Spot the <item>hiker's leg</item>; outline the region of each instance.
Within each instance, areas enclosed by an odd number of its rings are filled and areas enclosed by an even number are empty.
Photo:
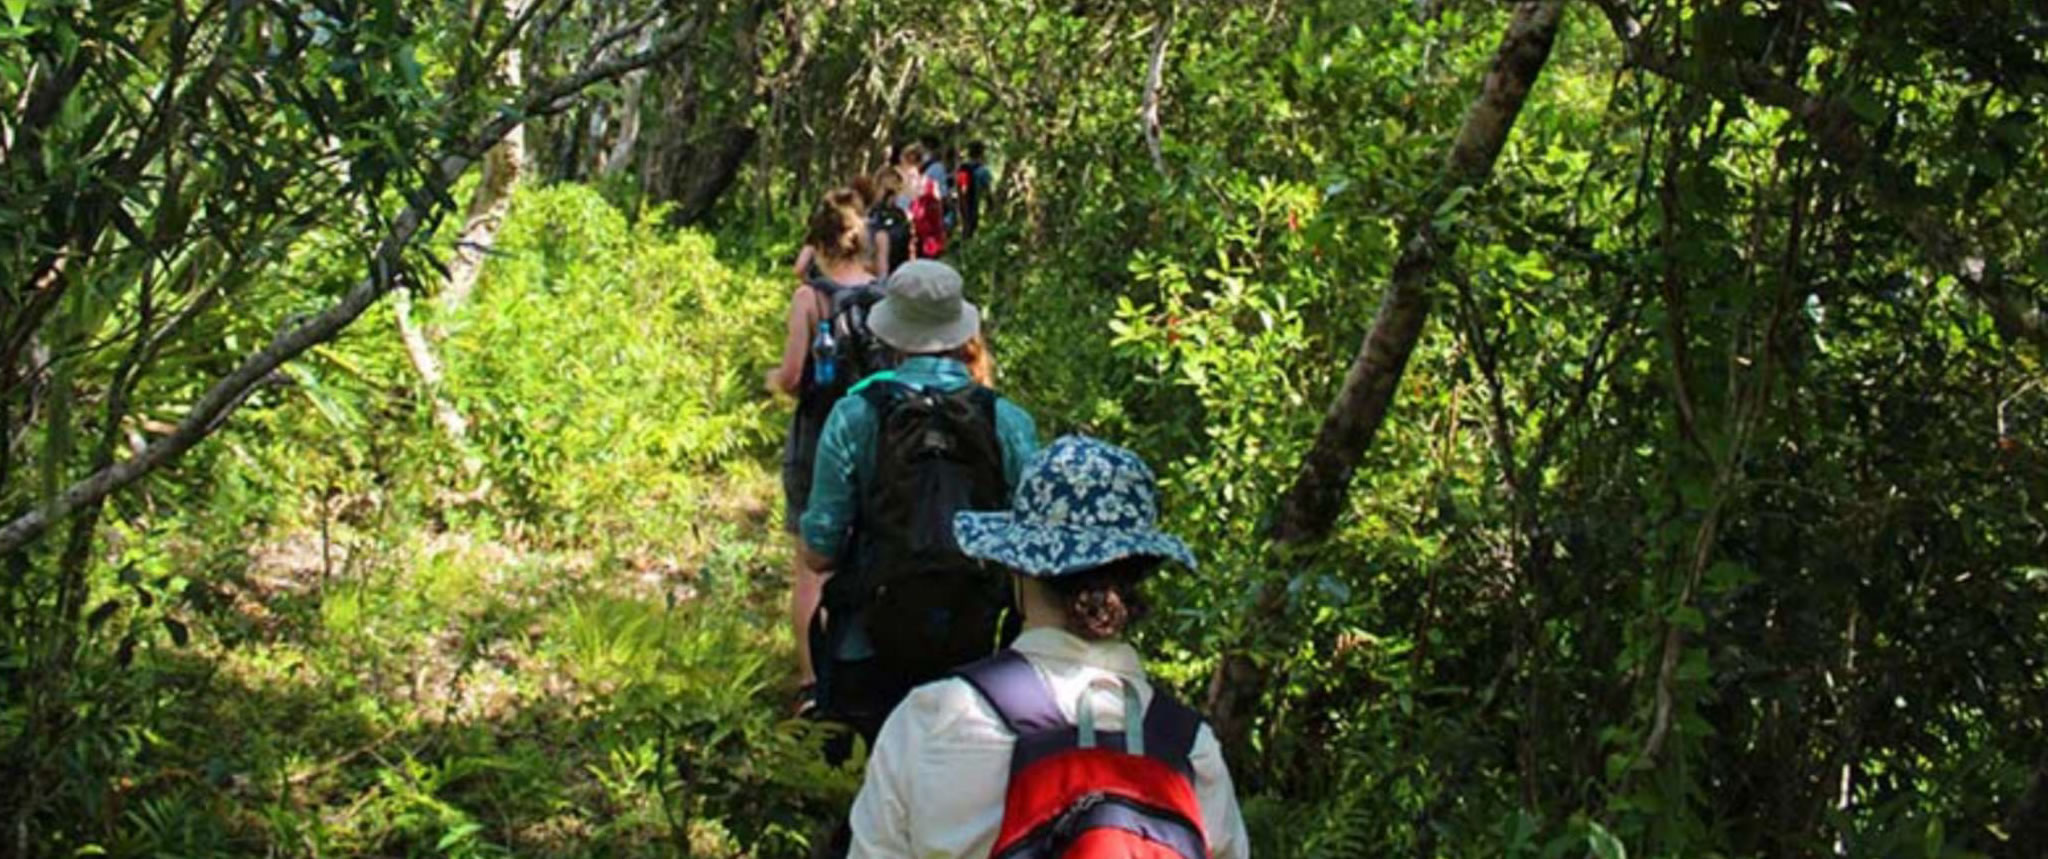
[[[784,528],[791,541],[791,586],[790,619],[797,664],[797,679],[800,687],[815,683],[816,675],[810,651],[810,624],[820,602],[820,577],[805,564],[800,524],[809,496],[818,427],[799,413],[792,423],[785,442],[781,475],[784,493]]]
[[[801,537],[796,537],[797,543],[792,552],[792,591],[790,607],[791,628],[797,657],[799,684],[808,685],[815,681],[814,661],[810,650],[811,624],[821,602],[823,577],[811,569],[804,563],[801,553]]]

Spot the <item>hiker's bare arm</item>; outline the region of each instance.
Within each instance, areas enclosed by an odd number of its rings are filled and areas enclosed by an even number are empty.
[[[813,323],[809,287],[799,286],[792,294],[786,325],[786,337],[780,365],[769,372],[766,378],[766,385],[771,392],[793,395],[799,390],[805,357],[808,347],[808,332]]]
[[[885,277],[890,273],[887,269],[891,251],[890,236],[886,231],[876,233],[874,237],[873,255],[869,264],[870,271],[878,277]]]
[[[793,268],[793,273],[800,282],[809,277],[809,271],[815,256],[815,248],[809,244],[805,244],[800,251],[799,255],[796,259]]]
[[[833,559],[815,551],[807,544],[799,541],[799,557],[803,564],[815,574],[826,575],[831,573],[835,564]]]

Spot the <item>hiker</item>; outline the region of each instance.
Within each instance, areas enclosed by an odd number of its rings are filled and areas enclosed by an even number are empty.
[[[889,270],[886,261],[888,250],[886,246],[887,239],[881,234],[869,214],[881,199],[883,193],[872,176],[860,175],[849,181],[848,186],[855,194],[856,199],[852,201],[857,215],[866,222],[869,257],[869,271],[878,278],[886,277]]]
[[[876,192],[866,211],[877,274],[882,278],[887,276],[909,260],[912,248],[912,228],[908,212],[896,203],[904,187],[902,174],[892,165],[880,169],[870,181]]]
[[[920,173],[936,186],[942,199],[950,199],[952,193],[950,164],[955,158],[956,153],[944,148],[936,135],[926,134],[920,140],[919,145],[923,151],[923,160],[919,165]]]
[[[973,237],[978,231],[982,206],[993,185],[993,174],[985,164],[986,144],[979,140],[968,143],[965,158],[958,163],[954,171],[954,191],[959,218],[958,234],[963,239]]]
[[[961,194],[963,190],[963,184],[960,180],[959,166],[963,163],[962,153],[958,146],[948,145],[938,167],[945,172],[945,198],[946,202],[945,221],[950,235],[959,235],[961,227],[960,214]]]
[[[814,697],[820,713],[871,742],[884,717],[910,688],[987,654],[1012,631],[1008,577],[966,558],[952,545],[951,515],[958,510],[1000,510],[1037,443],[1035,423],[1023,409],[970,379],[969,366],[983,350],[977,307],[963,300],[961,276],[943,263],[916,259],[897,270],[867,318],[872,335],[901,359],[894,369],[867,378],[832,409],[818,442],[814,477],[801,531],[807,569],[830,570],[812,645],[819,672]],[[836,746],[827,757],[838,758],[847,748]]]
[[[891,164],[900,176],[902,188],[896,198],[897,205],[908,215],[912,212],[915,199],[922,187],[923,172],[922,168],[925,158],[924,150],[920,144],[913,142],[900,146]]]
[[[853,192],[840,188],[828,194],[811,217],[805,247],[815,253],[815,276],[802,275],[790,299],[781,363],[767,375],[767,386],[773,391],[797,397],[797,404],[786,439],[781,476],[785,494],[785,527],[792,536],[797,535],[811,490],[812,467],[821,431],[834,404],[857,379],[846,379],[865,370],[840,359],[841,339],[852,341],[858,336],[831,326],[860,310],[862,301],[878,300],[879,291],[869,270],[865,223],[854,210],[839,204]],[[818,572],[804,563],[800,547],[792,567],[791,623],[795,636],[799,690],[808,690],[815,682],[815,673],[807,628],[820,600],[822,581]],[[797,705],[800,711],[809,701],[808,691],[800,691]],[[810,272],[814,267],[800,262],[799,272]],[[849,353],[858,345],[847,341]]]
[[[1020,479],[1010,511],[960,513],[954,520],[955,537],[964,554],[1012,570],[1025,629],[1008,650],[916,690],[889,716],[873,748],[851,816],[852,857],[1067,855],[1100,855],[1235,859],[1249,855],[1248,839],[1227,766],[1213,732],[1190,710],[1153,686],[1123,633],[1147,613],[1140,583],[1169,560],[1193,570],[1195,562],[1184,542],[1158,530],[1155,478],[1145,463],[1129,451],[1094,439],[1067,435],[1036,455]]]
[[[913,235],[913,254],[919,259],[936,259],[943,256],[947,243],[947,226],[945,220],[947,205],[947,173],[942,162],[937,156],[934,143],[916,143],[905,148],[901,164],[910,169],[912,200],[909,210]]]
[[[830,207],[850,210],[858,219],[866,209],[866,197],[856,185],[830,190],[819,204],[820,210]],[[800,281],[819,279],[822,275],[817,262],[818,247],[807,229],[806,240],[793,265],[793,272]],[[863,264],[869,271],[871,275],[880,276],[879,266],[874,260],[872,234],[863,238]]]

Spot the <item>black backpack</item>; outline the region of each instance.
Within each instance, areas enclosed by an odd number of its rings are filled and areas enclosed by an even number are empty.
[[[908,261],[911,252],[912,228],[908,215],[892,201],[884,200],[869,210],[868,221],[870,235],[885,234],[889,236],[889,256],[887,262],[887,271],[892,272]]]
[[[814,351],[807,353],[800,397],[802,406],[824,414],[856,384],[868,376],[889,367],[891,352],[869,330],[866,319],[870,309],[884,297],[882,285],[874,281],[857,285],[840,285],[822,277],[815,277],[805,281],[822,299],[820,312],[828,320],[836,345],[834,378],[830,384],[821,385],[816,382],[815,364],[821,359]],[[816,331],[808,333],[814,348]]]
[[[870,485],[864,486],[851,563],[828,581],[826,602],[833,617],[861,617],[875,653],[875,667],[890,686],[905,689],[944,676],[959,666],[989,656],[1016,634],[1009,571],[962,555],[952,533],[955,512],[1005,509],[1009,493],[995,418],[997,395],[974,384],[952,392],[942,392],[879,379],[858,390],[878,415],[874,473]]]

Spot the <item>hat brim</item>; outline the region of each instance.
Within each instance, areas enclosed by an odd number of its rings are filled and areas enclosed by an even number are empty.
[[[970,557],[1002,564],[1023,574],[1043,578],[1054,578],[1092,569],[1129,557],[1152,557],[1175,561],[1192,570],[1198,566],[1190,548],[1177,537],[1152,529],[1112,529],[1067,525],[1033,524],[1020,521],[1009,511],[957,513],[954,522],[955,539],[962,552]]]
[[[905,319],[900,312],[901,303],[895,297],[886,297],[871,308],[867,318],[868,330],[886,345],[906,354],[926,354],[946,352],[959,348],[975,338],[980,332],[980,311],[973,303],[962,301],[959,316],[938,325]]]

